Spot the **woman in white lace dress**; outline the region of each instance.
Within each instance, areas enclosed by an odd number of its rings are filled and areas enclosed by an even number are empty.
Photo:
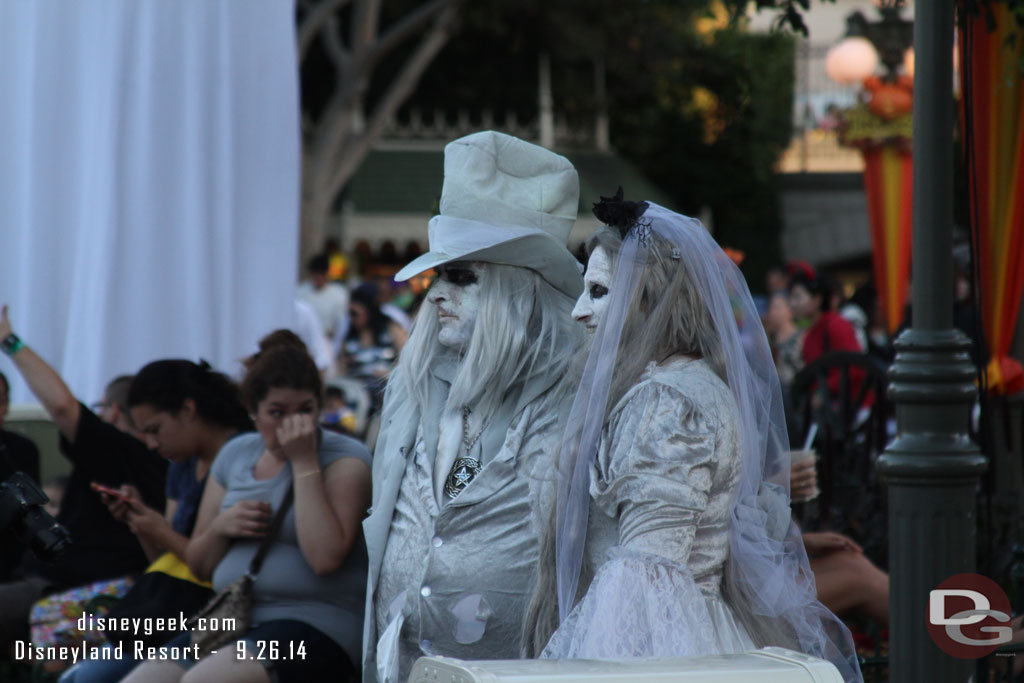
[[[561,447],[554,530],[542,556],[537,589],[526,623],[526,652],[556,658],[668,657],[741,652],[768,645],[783,646],[832,660],[848,682],[861,679],[846,627],[815,599],[813,580],[798,531],[789,519],[787,441],[778,380],[767,341],[743,277],[699,222],[653,204],[622,201],[621,193],[596,205],[595,214],[605,224],[590,241],[585,290],[573,313],[594,335]]]

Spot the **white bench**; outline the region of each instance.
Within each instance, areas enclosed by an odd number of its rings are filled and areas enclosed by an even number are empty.
[[[408,683],[681,683],[797,683],[843,683],[838,670],[829,662],[783,648],[769,647],[741,654],[668,659],[597,660],[514,660],[466,661],[443,657],[422,657],[414,664]]]

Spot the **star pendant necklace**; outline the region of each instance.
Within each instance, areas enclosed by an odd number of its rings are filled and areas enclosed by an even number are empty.
[[[465,449],[465,456],[456,459],[444,485],[444,492],[449,498],[454,499],[462,492],[482,469],[479,461],[470,455],[473,448],[482,434],[486,425],[482,425],[477,434],[470,439],[469,432],[469,417],[472,409],[464,405],[462,417],[463,435],[462,444]]]

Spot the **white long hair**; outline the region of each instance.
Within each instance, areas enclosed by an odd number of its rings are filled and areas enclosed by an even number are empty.
[[[571,317],[574,301],[556,289],[534,271],[520,267],[488,263],[481,282],[479,314],[447,399],[448,406],[471,406],[486,419],[496,411],[507,395],[535,377],[565,378],[582,342],[583,330]],[[445,357],[452,358],[457,353],[437,340],[440,329],[436,306],[427,299],[422,305],[400,359],[406,391],[423,414],[427,402],[437,398],[429,396],[427,377],[432,365]]]

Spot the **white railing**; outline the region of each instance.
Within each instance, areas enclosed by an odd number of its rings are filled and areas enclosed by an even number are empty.
[[[439,110],[429,112],[413,107],[398,118],[394,117],[387,122],[382,139],[385,143],[408,142],[445,142],[481,130],[494,130],[535,142],[540,140],[540,120],[535,117],[524,120],[515,111],[509,110],[498,117],[491,108],[473,112],[463,108],[453,113]],[[555,145],[559,147],[590,148],[595,145],[595,125],[579,126],[572,125],[562,116],[556,113],[554,119]]]

